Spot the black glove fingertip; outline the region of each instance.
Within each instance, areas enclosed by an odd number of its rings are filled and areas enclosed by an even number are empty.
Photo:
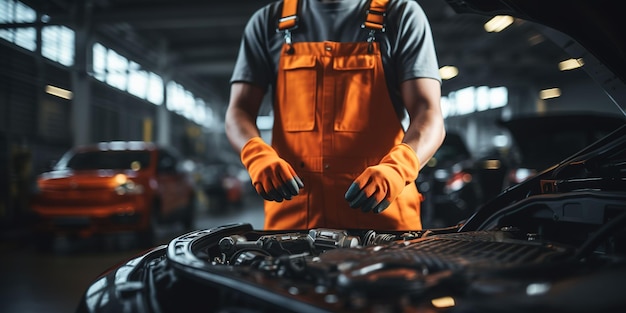
[[[352,183],[346,192],[344,197],[345,197],[346,200],[350,201],[354,199],[359,193],[361,190],[357,183]]]
[[[373,210],[371,209],[377,205],[377,202],[374,196],[370,196],[372,197],[368,198],[361,208],[362,211],[365,212],[369,212]]]
[[[386,199],[385,199],[379,203],[376,207],[374,207],[372,211],[375,213],[380,213],[386,209],[390,204],[390,202]]]
[[[355,198],[349,203],[350,207],[354,208],[358,208],[362,206],[367,200],[367,196],[361,191],[359,191]]]
[[[286,183],[286,188],[289,195],[292,196],[297,195],[299,192],[299,188],[298,184],[295,179],[296,178],[293,178]]]
[[[299,189],[303,188],[304,186],[304,185],[301,179],[297,176],[294,177],[294,178],[297,184]]]
[[[258,194],[265,200],[268,200],[269,201],[273,200],[266,192],[262,192]]]
[[[280,194],[276,189],[272,189],[268,194],[268,195],[271,199],[270,200],[278,202],[282,202],[283,198]]]

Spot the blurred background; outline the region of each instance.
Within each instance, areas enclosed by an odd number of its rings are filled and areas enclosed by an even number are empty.
[[[229,95],[229,81],[245,22],[255,10],[271,1],[249,0],[227,1],[171,0],[0,0],[0,241],[1,258],[0,312],[72,312],[87,284],[104,269],[144,248],[130,229],[101,236],[91,232],[41,232],[41,211],[82,197],[83,206],[130,198],[149,202],[152,209],[157,198],[162,211],[157,222],[151,223],[152,243],[159,244],[192,229],[205,228],[236,222],[245,222],[262,229],[262,204],[250,185],[249,178],[225,137],[223,121]],[[571,58],[572,42],[557,31],[507,16],[487,17],[457,14],[442,0],[417,0],[430,20],[442,77],[442,104],[448,136],[441,149],[418,176],[418,189],[424,194],[423,219],[425,227],[449,226],[462,220],[507,187],[564,158],[624,122],[620,111],[586,73],[596,67],[594,59]],[[91,177],[71,178],[65,174],[73,167],[67,161],[75,147],[102,142],[150,142],[175,152],[168,162],[159,160],[147,182],[177,175],[192,186],[192,200],[184,206],[191,209],[192,223],[183,219],[165,219],[165,196],[143,190],[138,173],[148,169],[151,162],[131,160],[122,168],[92,168],[112,172],[103,183]],[[267,98],[257,124],[268,141],[273,119],[271,107]],[[58,230],[66,227],[73,231],[90,221],[56,215],[53,221]],[[86,182],[93,193],[71,191]],[[540,157],[527,152],[533,145],[544,152]],[[125,219],[134,212],[123,211],[116,217]],[[58,192],[51,196],[41,196],[48,191]],[[101,194],[108,192],[113,196],[106,199]]]

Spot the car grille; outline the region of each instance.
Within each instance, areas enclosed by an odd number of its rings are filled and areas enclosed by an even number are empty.
[[[44,204],[55,205],[79,205],[105,203],[110,203],[123,202],[124,200],[109,189],[75,189],[71,190],[44,190],[39,196],[40,202]]]
[[[471,233],[442,235],[435,237],[422,239],[413,244],[406,247],[406,253],[411,255],[416,261],[423,264],[433,271],[449,269],[455,269],[469,267],[483,267],[512,266],[522,264],[536,263],[562,256],[567,249],[544,243],[504,238],[503,232],[479,232]]]

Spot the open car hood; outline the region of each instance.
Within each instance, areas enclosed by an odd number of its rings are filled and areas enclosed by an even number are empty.
[[[585,60],[584,70],[603,88],[620,108],[622,112],[626,112],[626,19],[622,18],[623,12],[618,6],[618,2],[606,0],[593,1],[589,0],[575,0],[571,1],[563,0],[549,1],[531,0],[445,0],[458,14],[469,13],[491,16],[498,15],[508,15],[530,21],[536,22],[538,27],[542,27],[543,34],[571,55]],[[561,35],[566,33],[569,37]]]

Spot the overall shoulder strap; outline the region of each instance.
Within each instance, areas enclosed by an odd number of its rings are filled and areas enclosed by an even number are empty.
[[[281,17],[278,22],[277,31],[281,31],[290,30],[297,28],[298,15],[297,17],[298,0],[284,0],[283,2],[282,13]]]
[[[386,7],[389,1],[390,0],[372,0],[366,13],[366,17],[365,21],[362,25],[363,28],[367,28],[384,32],[385,28],[384,19],[386,15]],[[277,31],[292,30],[297,28],[298,16],[297,17],[298,0],[284,0],[283,4],[281,17],[278,22]]]
[[[367,28],[371,30],[385,32],[385,25],[384,21],[386,14],[386,8],[389,0],[371,0],[369,8],[366,12],[366,17],[365,21],[362,25],[363,28]]]
[[[298,0],[284,0],[283,3],[281,18],[278,21],[276,31],[283,34],[284,40],[289,47],[286,53],[293,54],[294,50],[292,43],[291,34],[291,30],[297,29],[298,15],[297,17]]]

